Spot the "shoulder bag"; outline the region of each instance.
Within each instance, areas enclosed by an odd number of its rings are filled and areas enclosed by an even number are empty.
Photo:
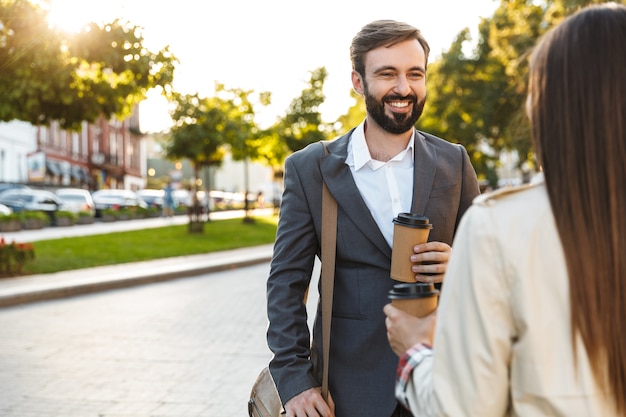
[[[337,204],[328,190],[325,182],[322,182],[322,235],[321,258],[322,265],[321,269],[322,307],[323,376],[322,383],[322,395],[324,399],[328,400],[328,385],[330,334],[334,280],[336,245],[336,238]],[[280,398],[268,367],[265,367],[258,376],[252,388],[248,405],[249,417],[280,417],[284,412]],[[329,154],[323,141],[325,154]]]

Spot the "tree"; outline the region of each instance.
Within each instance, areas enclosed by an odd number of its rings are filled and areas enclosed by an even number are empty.
[[[271,127],[258,131],[255,137],[256,160],[262,161],[273,169],[275,181],[281,178],[284,161],[287,156],[311,143],[334,136],[335,130],[333,124],[327,124],[323,122],[319,108],[324,101],[323,88],[327,73],[324,66],[312,71],[308,85],[302,92],[300,96],[292,100],[284,116],[279,118]]]
[[[364,100],[354,90],[350,90],[350,96],[354,99],[354,103],[348,110],[346,114],[339,117],[335,125],[335,129],[339,135],[347,132],[348,130],[360,124],[364,119],[366,115],[366,110]]]
[[[167,139],[163,144],[166,156],[173,160],[187,158],[191,163],[194,170],[194,178],[199,179],[201,170],[206,167],[215,167],[220,166],[227,151],[227,144],[222,133],[233,127],[217,97],[207,98],[201,97],[197,94],[189,95],[183,95],[176,93],[171,97],[175,107],[171,115],[174,124]]]
[[[254,105],[249,97],[255,92],[251,90],[231,89],[225,89],[219,85],[218,92],[228,104],[228,118],[239,127],[232,131],[225,139],[229,145],[233,159],[243,161],[244,169],[244,206],[245,214],[243,219],[244,223],[253,221],[249,215],[249,203],[248,199],[249,189],[249,160],[260,160],[259,151],[262,146],[262,137],[256,124]],[[266,105],[270,104],[272,94],[265,92],[259,94],[259,101],[261,105]]]
[[[274,128],[283,145],[286,147],[286,152],[280,153],[287,154],[303,148],[311,143],[326,139],[332,130],[332,126],[327,125],[323,122],[319,108],[325,99],[323,92],[323,87],[328,73],[324,66],[312,71],[308,87],[303,90],[300,96],[294,99],[291,103],[284,117],[280,119]]]
[[[49,27],[45,10],[27,0],[0,0],[0,120],[7,121],[18,119],[37,125],[46,125],[56,119],[63,128],[78,129],[83,121],[92,122],[99,117],[128,116],[151,88],[160,87],[168,94],[173,79],[176,60],[167,47],[155,54],[144,47],[140,28],[119,20],[103,25],[90,24],[85,30],[75,34],[68,34]]]
[[[501,151],[515,151],[519,157],[518,167],[534,163],[534,156],[531,149],[530,134],[524,107],[528,72],[528,57],[538,38],[566,16],[589,4],[606,2],[595,0],[549,0],[542,2],[531,0],[502,0],[491,18],[482,20],[479,26],[479,38],[473,51],[469,54],[465,52],[470,40],[468,28],[461,31],[447,52],[428,67],[428,101],[419,125],[425,130],[452,141],[461,143],[467,148],[480,179],[487,179],[494,187],[497,182],[496,170]]]
[[[190,95],[175,94],[172,99],[176,107],[172,113],[174,125],[164,146],[167,157],[171,159],[187,158],[194,168],[194,176],[198,179],[201,169],[220,166],[227,152],[230,152],[235,160],[244,160],[244,167],[249,159],[258,159],[260,146],[258,130],[254,120],[255,111],[250,96],[254,91],[238,89],[226,89],[223,84],[216,83],[214,97],[202,98],[198,94]],[[270,93],[261,93],[258,98],[262,104],[268,104],[271,97]],[[210,187],[209,180],[206,187]],[[247,171],[245,177],[247,183]]]
[[[419,125],[425,130],[454,142],[460,143],[465,146],[480,179],[488,180],[493,187],[497,185],[496,169],[499,163],[500,152],[504,150],[517,150],[523,161],[530,157],[530,140],[523,108],[527,70],[526,59],[528,52],[544,29],[543,18],[544,8],[533,1],[519,0],[503,0],[491,19],[483,19],[478,27],[479,36],[473,51],[467,52],[471,39],[467,28],[461,31],[449,49],[441,58],[428,67],[428,101]]]

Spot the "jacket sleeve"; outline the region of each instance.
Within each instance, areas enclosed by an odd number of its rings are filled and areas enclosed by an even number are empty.
[[[270,369],[283,404],[299,393],[312,387],[320,385],[313,376],[311,361],[309,360],[311,343],[304,298],[310,282],[316,255],[319,249],[319,241],[314,220],[320,217],[318,213],[311,213],[311,206],[322,207],[316,200],[311,204],[311,199],[321,199],[321,187],[311,186],[321,182],[305,169],[303,174],[302,164],[308,155],[293,155],[286,160],[284,177],[285,187],[281,204],[280,217],[267,286],[267,309],[269,324],[267,335],[268,345],[274,356],[270,363]],[[301,157],[299,164],[294,163],[294,156]]]
[[[489,221],[489,210],[478,206],[472,206],[463,219],[455,239],[454,252],[449,265],[439,307],[433,350],[417,347],[408,352],[409,358],[404,358],[399,367],[400,376],[404,371],[407,382],[403,385],[399,377],[396,393],[399,399],[406,401],[414,414],[422,416],[461,416],[500,417],[506,414],[509,403],[509,365],[514,337],[514,323],[509,302],[510,289],[506,282],[504,263],[501,256],[497,237],[493,231],[493,223]]]

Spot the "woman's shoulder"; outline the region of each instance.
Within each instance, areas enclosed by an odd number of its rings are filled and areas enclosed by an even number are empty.
[[[518,206],[523,210],[529,208],[533,203],[540,204],[548,202],[548,199],[542,174],[538,174],[530,183],[516,186],[505,186],[493,191],[481,194],[474,199],[474,205],[485,207],[490,207],[497,208],[505,205],[508,210],[512,206]]]

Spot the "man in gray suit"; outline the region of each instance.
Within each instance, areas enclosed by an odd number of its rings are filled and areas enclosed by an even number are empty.
[[[387,342],[383,306],[388,303],[387,294],[395,282],[389,276],[394,219],[400,211],[426,215],[434,226],[427,243],[415,246],[413,258],[416,281],[441,282],[451,253],[451,244],[458,221],[479,192],[476,175],[464,148],[415,129],[414,125],[421,114],[426,98],[425,79],[429,47],[419,31],[410,25],[393,21],[377,21],[364,26],[352,41],[351,50],[353,87],[365,100],[367,112],[365,121],[345,135],[328,143],[329,155],[325,155],[322,144],[315,143],[292,155],[285,162],[285,187],[267,290],[269,326],[267,336],[268,344],[274,355],[270,368],[288,417],[323,416],[352,417],[411,416],[396,401],[394,394],[395,374],[398,360]],[[326,183],[338,206],[336,264],[330,346],[329,371],[330,402],[325,403],[320,393],[321,367],[312,365],[321,362],[321,309],[318,305],[311,346],[304,297],[311,279],[315,256],[321,253],[322,180]]]

